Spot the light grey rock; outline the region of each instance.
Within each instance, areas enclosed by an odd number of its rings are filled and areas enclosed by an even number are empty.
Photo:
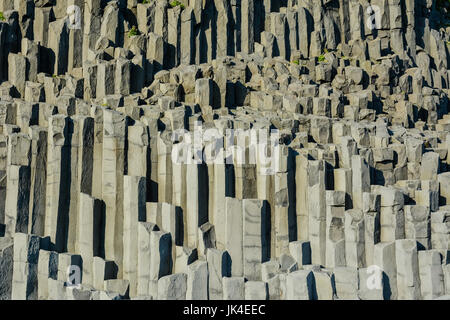
[[[187,282],[187,278],[186,274],[175,274],[171,275],[165,276],[158,280],[158,300],[185,300],[186,298]]]

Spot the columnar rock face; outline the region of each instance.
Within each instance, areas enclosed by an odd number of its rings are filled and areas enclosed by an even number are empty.
[[[90,0],[14,1],[0,0],[0,157],[0,299],[70,299],[275,300],[296,299],[450,299],[450,74],[448,66],[450,45],[449,4],[443,1],[375,0],[345,0],[149,1]]]

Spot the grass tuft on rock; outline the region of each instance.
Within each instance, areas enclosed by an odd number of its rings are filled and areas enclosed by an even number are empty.
[[[179,6],[182,8],[180,9],[185,9],[185,8],[184,4],[177,0],[173,1],[172,1],[169,3],[171,8],[173,8],[177,6]]]
[[[134,26],[129,30],[128,35],[131,39],[132,36],[135,36],[139,34],[139,32],[136,26]]]

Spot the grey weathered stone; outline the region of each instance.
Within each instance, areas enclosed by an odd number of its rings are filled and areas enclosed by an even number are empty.
[[[241,277],[224,277],[223,280],[223,299],[226,300],[240,300],[245,299],[245,279]]]
[[[277,299],[447,299],[449,294],[450,140],[448,49],[449,30],[438,25],[447,19],[439,1],[357,0],[212,1],[126,0],[0,0],[0,219],[0,298],[85,300],[156,299]]]
[[[186,298],[187,282],[186,284],[187,278],[186,274],[174,274],[165,276],[158,280],[158,299],[163,300],[185,300]]]
[[[292,273],[288,274],[286,281],[286,288],[287,292],[286,299],[289,300],[313,300],[313,293],[314,277],[312,272],[307,270],[300,270]]]

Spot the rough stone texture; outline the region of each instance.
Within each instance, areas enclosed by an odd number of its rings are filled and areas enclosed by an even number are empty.
[[[0,299],[97,300],[142,299],[234,300],[337,299],[446,299],[450,294],[450,119],[449,106],[450,74],[448,70],[450,31],[445,25],[450,8],[446,1],[354,0],[277,0],[219,1],[183,0],[179,6],[170,1],[30,0],[0,0],[0,9],[5,19],[0,22]],[[80,19],[66,11],[71,4],[80,7]],[[375,9],[375,22],[368,14],[369,5]]]

